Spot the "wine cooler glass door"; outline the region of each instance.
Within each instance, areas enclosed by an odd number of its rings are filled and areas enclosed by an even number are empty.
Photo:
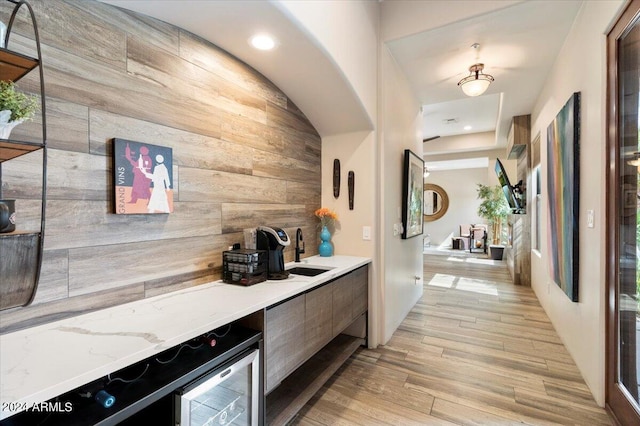
[[[242,354],[215,371],[210,375],[191,384],[181,390],[176,397],[176,414],[179,418],[179,425],[184,426],[243,425],[258,425],[259,391],[259,349]]]

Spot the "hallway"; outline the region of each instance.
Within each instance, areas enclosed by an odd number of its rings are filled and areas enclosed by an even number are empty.
[[[581,425],[609,425],[613,424],[604,410],[597,406],[581,376],[530,288],[513,286],[504,262],[488,260],[483,254],[458,253],[425,254],[424,281],[424,295],[408,315],[387,345],[374,350],[360,349],[311,400],[291,423],[298,425],[450,425],[564,424]]]

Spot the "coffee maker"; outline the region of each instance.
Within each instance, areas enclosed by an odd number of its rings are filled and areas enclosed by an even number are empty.
[[[285,279],[289,276],[289,272],[285,271],[284,264],[283,248],[290,245],[290,239],[286,232],[281,228],[273,227],[259,226],[256,232],[256,248],[259,250],[266,250],[268,253],[268,279],[278,280]]]

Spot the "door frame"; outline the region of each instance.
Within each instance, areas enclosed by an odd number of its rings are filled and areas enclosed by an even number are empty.
[[[620,166],[618,140],[619,132],[618,125],[619,121],[618,96],[619,83],[618,78],[618,40],[640,14],[640,0],[630,0],[607,36],[607,94],[606,98],[607,116],[607,134],[606,149],[607,153],[606,192],[606,248],[606,347],[606,406],[621,424],[640,424],[640,411],[628,401],[625,392],[617,381],[618,355],[618,278],[619,239],[618,230],[619,201],[621,194],[618,176]]]

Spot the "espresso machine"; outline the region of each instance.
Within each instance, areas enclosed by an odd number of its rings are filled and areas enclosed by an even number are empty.
[[[256,249],[261,250],[266,250],[268,253],[268,279],[277,280],[286,279],[289,275],[284,266],[283,248],[290,245],[290,238],[282,228],[261,226],[256,229]]]

